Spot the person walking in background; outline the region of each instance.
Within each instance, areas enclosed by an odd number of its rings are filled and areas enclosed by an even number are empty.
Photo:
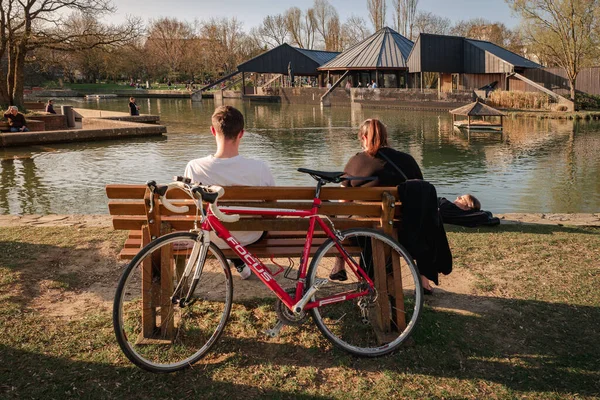
[[[48,113],[52,114],[56,114],[56,112],[53,107],[53,100],[51,99],[49,99],[46,105],[45,110]]]
[[[15,106],[9,106],[8,110],[2,116],[9,122],[10,132],[27,132],[30,130],[26,126],[26,121],[24,115],[18,112],[18,108]]]
[[[139,114],[139,107],[136,103],[136,101],[134,97],[130,97],[129,105],[130,115],[133,116],[138,116]]]
[[[209,185],[254,186],[275,186],[274,179],[268,166],[262,161],[246,158],[239,154],[239,148],[244,132],[244,118],[240,111],[230,106],[220,106],[213,112],[211,131],[216,141],[217,147],[216,154],[192,160],[186,166],[184,176],[189,178],[194,182],[199,182]],[[257,242],[263,237],[263,231],[252,232],[232,232],[233,236],[244,246]],[[230,259],[244,280],[250,276],[251,271],[240,258]],[[227,249],[228,245],[211,232],[211,239],[220,249]]]

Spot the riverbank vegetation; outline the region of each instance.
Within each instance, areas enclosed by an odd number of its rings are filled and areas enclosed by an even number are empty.
[[[600,276],[597,263],[600,258],[600,232],[597,228],[539,225],[503,225],[494,228],[478,229],[449,228],[449,239],[454,255],[455,272],[445,278],[433,296],[427,296],[422,320],[414,335],[413,343],[391,356],[371,360],[355,358],[333,348],[310,323],[298,328],[286,327],[277,339],[267,339],[262,332],[276,323],[272,298],[264,298],[266,291],[257,287],[254,298],[235,303],[232,318],[214,353],[185,372],[168,375],[151,375],[131,365],[116,345],[111,322],[112,295],[124,263],[115,259],[126,235],[107,228],[47,227],[3,227],[0,231],[0,357],[0,398],[144,398],[199,397],[207,399],[238,398],[461,398],[533,399],[594,398],[600,394],[600,345],[596,337],[600,327]]]

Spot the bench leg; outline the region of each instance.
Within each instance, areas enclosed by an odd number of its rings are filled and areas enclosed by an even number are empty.
[[[375,324],[374,328],[380,342],[386,342],[386,334],[390,332],[391,326],[390,304],[389,300],[387,284],[386,261],[386,253],[383,242],[376,240],[372,240],[372,252],[374,267],[374,281],[377,291],[377,300],[375,306]]]
[[[402,332],[406,327],[406,322],[402,276],[402,261],[400,257],[387,246],[381,242],[372,240],[373,250],[374,276],[378,297],[374,312],[375,332],[380,342],[385,343],[391,339],[395,339],[396,335],[388,335],[393,331]],[[391,273],[388,273],[387,268],[391,264]]]
[[[142,267],[142,336],[147,339],[152,338],[156,329],[156,311],[154,295],[153,294],[156,290],[153,280],[153,269],[152,265],[154,260],[150,257],[143,260]],[[142,246],[147,245],[150,241],[150,234],[149,229],[145,226],[142,230]]]
[[[164,247],[161,252],[161,270],[160,274],[161,296],[160,302],[161,308],[161,337],[164,339],[169,338],[173,338],[174,331],[175,325],[174,327],[173,305],[171,301],[171,296],[174,290],[173,283],[173,272],[175,263],[172,250],[172,246]]]

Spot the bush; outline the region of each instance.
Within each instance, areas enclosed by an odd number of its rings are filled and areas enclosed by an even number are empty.
[[[492,91],[489,96],[487,103],[492,106],[504,108],[519,109],[550,109],[550,98],[547,94],[535,92],[502,91]]]
[[[576,108],[581,110],[588,109],[600,109],[600,96],[592,95],[584,93],[576,93],[575,100]]]

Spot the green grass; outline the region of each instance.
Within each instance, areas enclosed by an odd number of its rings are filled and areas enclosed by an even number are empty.
[[[455,398],[459,399],[516,398],[538,399],[593,398],[600,396],[600,271],[600,233],[599,229],[550,226],[505,226],[487,229],[450,228],[448,234],[454,256],[455,272],[443,280],[449,283],[454,279],[468,279],[468,290],[429,297],[412,345],[406,346],[392,356],[375,359],[359,359],[333,348],[311,324],[285,328],[277,339],[267,339],[261,332],[274,325],[276,318],[271,299],[256,299],[235,304],[229,325],[213,353],[189,370],[169,375],[151,375],[131,365],[118,348],[113,335],[110,308],[95,307],[82,314],[65,317],[51,316],[43,305],[57,304],[66,296],[94,294],[98,284],[114,285],[125,264],[114,259],[124,239],[123,233],[104,229],[48,228],[0,228],[0,390],[0,398],[85,398],[322,399]],[[446,302],[441,308],[433,305],[440,301]]]

